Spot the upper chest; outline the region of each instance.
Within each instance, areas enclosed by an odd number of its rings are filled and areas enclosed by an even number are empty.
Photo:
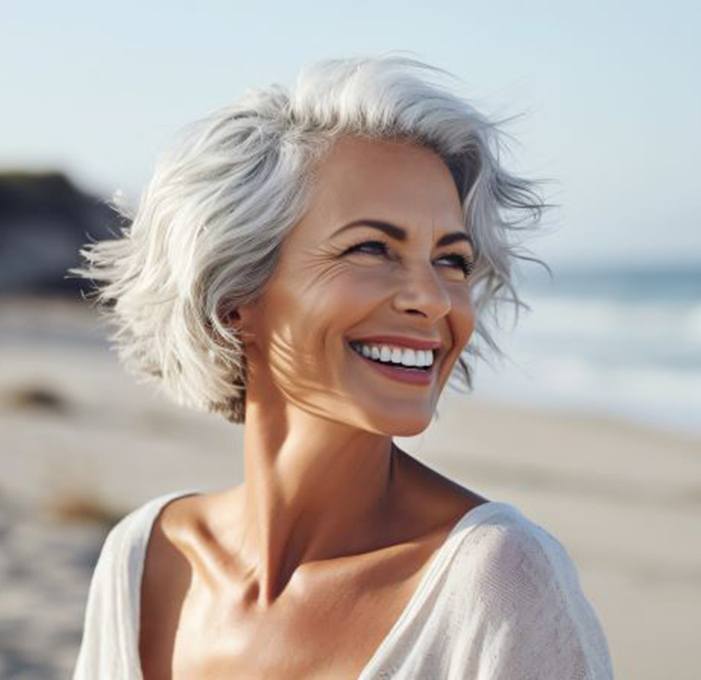
[[[344,558],[331,568],[295,574],[275,605],[263,611],[244,602],[255,600],[255,593],[243,592],[234,581],[218,585],[208,578],[206,565],[188,559],[168,542],[160,531],[154,530],[142,581],[139,649],[144,679],[207,677],[212,680],[223,678],[357,678],[403,613],[425,574],[442,539],[439,534],[418,543],[397,546],[360,558]]]

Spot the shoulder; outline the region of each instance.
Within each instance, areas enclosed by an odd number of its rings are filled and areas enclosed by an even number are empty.
[[[73,677],[77,680],[99,677],[130,677],[135,661],[133,655],[134,639],[137,623],[136,615],[139,605],[139,588],[145,551],[154,520],[161,510],[172,500],[192,492],[180,491],[159,496],[144,503],[121,518],[109,531],[101,547],[90,582],[84,616],[82,637]]]
[[[481,507],[480,521],[464,527],[451,576],[453,592],[460,604],[459,627],[484,639],[483,662],[489,664],[489,659],[498,659],[499,668],[493,667],[494,677],[507,677],[518,668],[527,669],[539,678],[581,677],[587,679],[612,677],[608,645],[596,613],[581,587],[577,568],[565,546],[554,535],[509,503],[493,502]]]
[[[137,554],[145,551],[154,523],[165,507],[177,499],[197,493],[193,491],[177,491],[160,495],[141,504],[120,519],[110,530],[106,537],[100,555],[107,554],[112,555],[119,552],[124,557],[131,553]]]
[[[162,594],[170,592],[172,583],[182,582],[188,567],[187,555],[194,533],[203,525],[202,510],[205,494],[195,492],[170,494],[153,500],[143,508],[146,518],[145,522],[149,530],[141,532],[144,538],[141,550],[141,577],[140,581],[143,609],[151,610],[153,604],[158,603]]]
[[[520,607],[530,612],[546,601],[550,606],[565,607],[571,597],[581,594],[578,571],[568,551],[558,538],[527,516],[515,506],[507,502],[493,501],[479,507],[476,512],[468,514],[466,521],[457,533],[459,544],[453,577],[459,580],[468,577],[482,599],[493,607],[501,602],[515,608]]]
[[[165,506],[176,499],[197,492],[191,491],[178,491],[164,494],[148,500],[125,515],[110,529],[102,544],[92,575],[89,596],[92,602],[105,599],[108,594],[111,600],[118,596],[131,596],[133,605],[134,591],[140,582],[144,558],[154,522]]]
[[[561,569],[570,570],[574,565],[566,549],[556,537],[524,514],[515,506],[506,502],[492,501],[480,506],[473,521],[467,516],[467,521],[458,533],[461,541],[461,552],[469,555],[472,564],[478,569],[487,569],[496,586],[501,578],[505,587],[517,575],[522,585],[527,584],[546,586],[550,584],[554,575]]]

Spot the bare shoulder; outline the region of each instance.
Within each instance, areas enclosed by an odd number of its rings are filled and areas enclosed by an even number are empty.
[[[202,544],[211,535],[213,520],[226,512],[227,500],[235,495],[236,489],[232,491],[215,493],[201,493],[175,498],[164,505],[154,520],[146,550],[142,579],[142,602],[158,605],[189,583],[193,567],[199,563]]]
[[[176,498],[165,504],[160,510],[153,522],[146,550],[143,574],[143,585],[152,580],[166,577],[172,572],[174,565],[179,563],[183,558],[183,551],[193,526],[197,511],[201,504],[200,496],[187,496]]]
[[[151,530],[144,559],[140,596],[139,652],[145,677],[163,677],[162,672],[170,662],[173,642],[179,621],[182,604],[190,584],[192,570],[188,552],[202,503],[202,496],[178,497],[164,505],[154,520]]]

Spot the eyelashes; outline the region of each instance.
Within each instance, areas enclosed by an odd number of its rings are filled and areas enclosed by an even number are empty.
[[[379,254],[385,256],[389,256],[388,246],[385,242],[377,240],[370,240],[361,242],[350,247],[341,254],[344,255],[355,252],[363,252],[369,254]],[[457,268],[461,270],[466,277],[470,275],[474,268],[474,261],[459,253],[448,253],[438,258],[452,260]],[[363,250],[367,247],[370,250]]]

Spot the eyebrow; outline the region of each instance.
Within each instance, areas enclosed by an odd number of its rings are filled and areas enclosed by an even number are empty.
[[[396,225],[384,221],[366,218],[356,220],[345,225],[332,234],[335,236],[349,229],[366,226],[380,230],[393,239],[400,241],[406,241],[408,237],[406,230]],[[443,235],[437,242],[437,246],[446,246],[459,241],[466,241],[474,248],[473,239],[464,231],[458,231]]]

